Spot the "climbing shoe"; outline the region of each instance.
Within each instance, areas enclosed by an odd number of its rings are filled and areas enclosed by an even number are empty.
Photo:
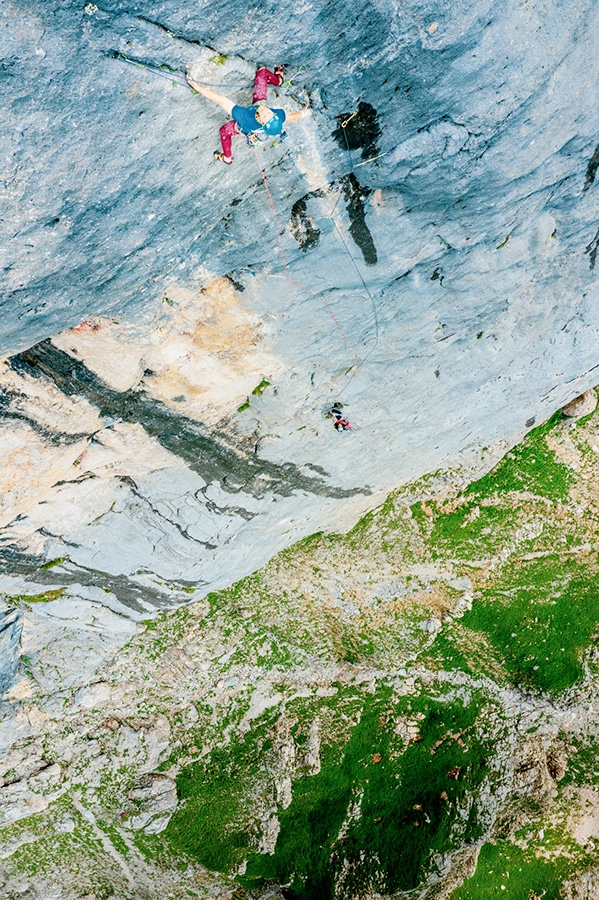
[[[214,159],[223,163],[227,165],[231,165],[233,161],[233,157],[227,158],[223,152],[215,151],[214,154]]]
[[[284,80],[284,70],[282,66],[277,66],[274,70],[273,74],[279,77],[280,78],[279,85],[280,86],[283,84]]]

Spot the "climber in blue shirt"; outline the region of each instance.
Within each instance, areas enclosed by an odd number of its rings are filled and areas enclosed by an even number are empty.
[[[214,157],[229,166],[233,161],[232,150],[232,136],[241,133],[251,142],[258,140],[267,140],[269,136],[275,136],[281,132],[285,121],[294,122],[311,113],[307,109],[294,113],[286,113],[284,109],[274,108],[259,104],[267,99],[268,84],[279,86],[283,83],[283,70],[279,66],[272,72],[265,67],[260,67],[256,73],[254,86],[253,105],[248,107],[239,106],[223,95],[217,93],[195,81],[191,76],[187,76],[188,83],[194,90],[221,106],[232,118],[220,128],[219,133],[223,152],[215,151]]]

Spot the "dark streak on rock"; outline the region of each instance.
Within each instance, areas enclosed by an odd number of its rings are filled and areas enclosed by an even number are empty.
[[[305,252],[317,246],[319,242],[321,231],[313,223],[312,219],[307,213],[307,204],[308,200],[314,197],[321,197],[325,195],[321,189],[313,192],[308,193],[294,204],[291,211],[290,228],[291,233],[298,243],[302,251]]]
[[[395,278],[393,283],[394,283],[403,279],[407,277],[411,274],[412,269],[410,268],[405,272]]]
[[[324,476],[328,475],[327,471],[320,466],[310,463],[306,463],[305,466],[310,469]]]
[[[0,389],[0,419],[10,420],[24,423],[49,443],[54,446],[68,446],[69,444],[76,443],[89,434],[85,433],[66,434],[62,433],[58,434],[16,409],[11,409],[10,406],[13,401],[17,401],[20,397],[26,399],[23,395],[16,391]]]
[[[348,146],[350,150],[362,149],[362,159],[377,155],[379,151],[378,143],[381,133],[377,120],[377,111],[371,104],[361,101],[358,105],[354,116],[352,111],[336,117],[339,123],[332,136],[343,150],[347,150]],[[341,127],[343,121],[347,121],[346,128]]]
[[[218,516],[224,515],[229,516],[233,515],[239,517],[245,521],[250,521],[257,515],[243,507],[234,505],[219,506],[207,496],[207,490],[209,485],[194,493],[197,500],[204,503],[208,511]],[[199,500],[200,493],[202,496],[202,501]]]
[[[147,613],[149,602],[157,609],[171,609],[180,605],[180,598],[170,597],[148,585],[139,585],[126,575],[114,575],[69,562],[62,565],[60,572],[43,570],[41,566],[45,560],[23,552],[13,544],[0,548],[0,571],[22,576],[25,580],[55,588],[71,585],[84,585],[94,586],[113,593],[122,604],[139,613]],[[177,582],[177,587],[190,587],[199,588],[201,583],[189,583],[182,580]],[[59,536],[49,535],[64,542]]]
[[[142,503],[146,505],[156,517],[174,528],[186,540],[192,541],[200,545],[209,550],[213,550],[218,549],[216,545],[209,542],[200,540],[192,536],[187,528],[182,527],[176,520],[165,515],[153,504],[149,498],[143,495],[134,479],[126,475],[117,476],[120,481],[128,486],[134,496]]]
[[[346,207],[350,222],[350,233],[356,245],[361,250],[366,264],[373,265],[377,263],[377,253],[371,233],[366,223],[364,201],[373,192],[369,188],[361,186],[353,172],[341,180],[346,202]]]
[[[598,144],[588,164],[583,192],[585,191],[594,183],[597,171],[599,168],[599,144]]]
[[[366,264],[373,265],[377,263],[378,258],[372,235],[367,225],[364,201],[373,191],[369,188],[361,185],[353,172],[335,182],[331,182],[327,189],[320,189],[307,193],[294,204],[291,211],[290,231],[302,250],[306,252],[318,245],[321,232],[307,212],[308,201],[313,198],[326,196],[338,183],[342,191],[350,224],[349,232],[357,247],[361,250]]]
[[[64,394],[83,396],[99,410],[101,416],[141,424],[149,435],[156,438],[164,447],[182,459],[207,482],[218,481],[229,494],[242,490],[258,497],[270,492],[289,497],[295,490],[302,490],[317,495],[341,499],[360,494],[371,494],[368,488],[343,489],[328,485],[321,480],[305,476],[293,463],[277,464],[242,454],[237,443],[234,448],[224,433],[211,432],[200,422],[181,416],[141,390],[130,390],[122,393],[112,390],[82,363],[55,347],[50,341],[46,340],[10,359],[13,368],[34,377],[47,376]],[[230,476],[234,477],[236,484],[235,488],[230,487]]]
[[[215,49],[206,43],[185,36],[174,32],[167,26],[155,20],[153,20],[141,14],[139,14],[135,17],[140,21],[155,27],[166,34],[170,37],[184,42],[188,44],[197,46],[208,49],[212,52],[217,53]]]
[[[245,286],[239,281],[234,277],[234,273],[228,273],[225,277],[236,290],[240,293],[245,291]]]
[[[589,254],[590,262],[590,269],[593,270],[595,266],[597,254],[599,247],[599,229],[598,229],[593,239],[586,248],[584,252]]]

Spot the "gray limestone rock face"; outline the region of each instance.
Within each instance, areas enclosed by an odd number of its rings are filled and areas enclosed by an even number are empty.
[[[564,895],[567,900],[594,900],[599,894],[599,871],[595,869],[581,875],[575,882],[569,881],[564,884]]]
[[[20,641],[23,624],[21,610],[2,603],[0,607],[0,699],[12,685],[15,679],[20,659]]]
[[[597,105],[599,7],[576,0],[534,2],[364,2],[254,8],[222,2],[17,2],[6,0],[1,9],[0,126],[3,136],[0,353],[11,361],[0,372],[0,442],[8,466],[0,511],[2,569],[30,578],[42,560],[54,566],[42,576],[49,587],[91,586],[139,616],[229,584],[299,537],[322,528],[342,529],[392,488],[458,459],[462,453],[518,435],[597,383],[599,314],[596,261],[599,244],[599,109]],[[288,139],[252,148],[236,137],[230,168],[213,160],[225,111],[181,84],[184,70],[241,105],[250,103],[253,72],[262,63],[285,65],[287,83],[270,91],[270,102],[291,112],[309,106],[312,115],[287,125]],[[338,432],[325,413],[338,401],[352,429]]]
[[[129,798],[135,805],[135,814],[125,824],[133,830],[143,829],[148,833],[158,833],[166,828],[171,816],[177,807],[177,800],[176,787],[173,780],[163,775],[145,775],[140,784],[130,791]]]

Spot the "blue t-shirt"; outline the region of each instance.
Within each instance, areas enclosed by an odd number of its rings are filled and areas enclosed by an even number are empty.
[[[234,105],[231,113],[232,117],[238,124],[242,133],[247,134],[257,133],[263,130],[261,123],[258,122],[255,116],[256,111],[259,105],[258,104],[247,107],[243,107],[238,105]],[[284,110],[280,109],[272,109],[281,119],[284,123],[286,115]]]

